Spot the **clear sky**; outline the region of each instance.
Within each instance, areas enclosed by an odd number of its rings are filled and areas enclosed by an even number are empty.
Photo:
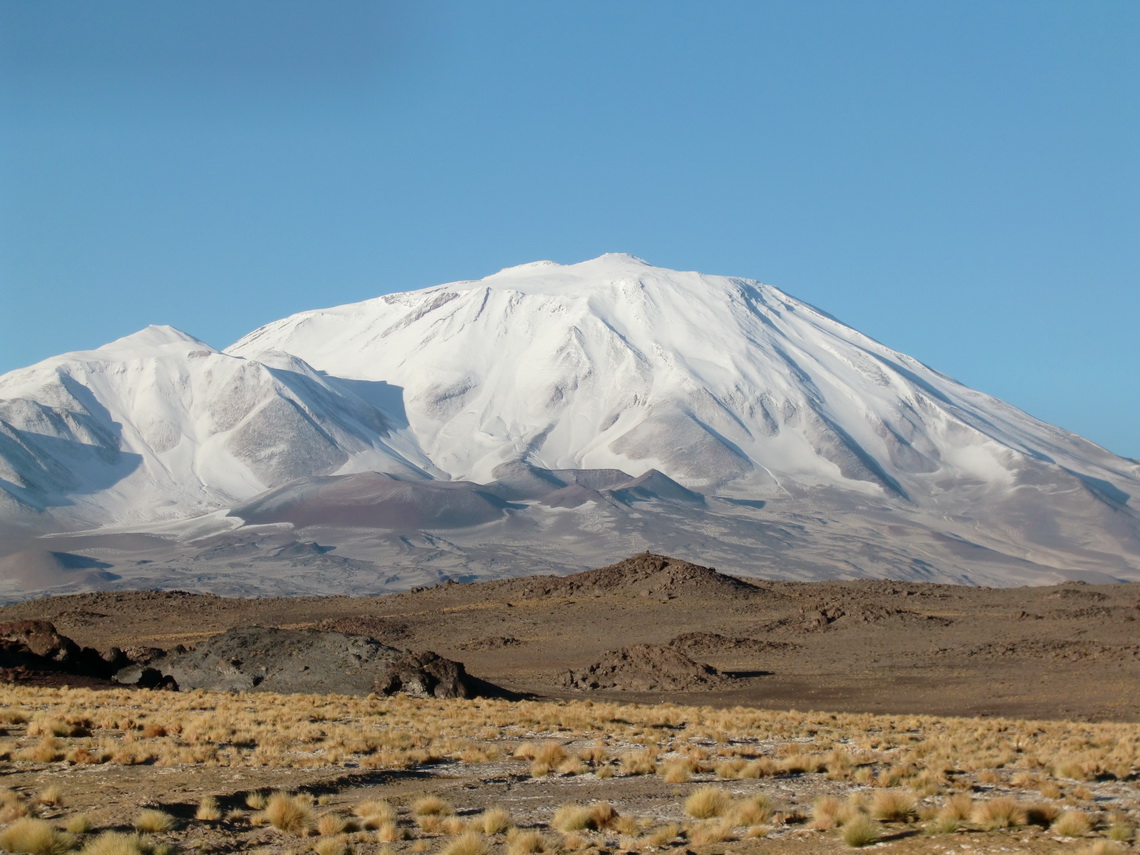
[[[646,0],[561,2],[296,0],[0,0],[0,372],[62,352],[94,347],[152,323],[168,323],[222,348],[262,323],[302,310],[492,273],[502,267],[545,258],[570,263],[611,251],[630,252],[656,265],[760,279],[806,300],[895,349],[1122,454],[1140,458],[1140,2],[1029,2]]]

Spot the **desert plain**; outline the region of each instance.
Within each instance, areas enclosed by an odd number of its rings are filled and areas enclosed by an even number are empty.
[[[584,574],[440,586],[380,597],[231,599],[176,591],[103,592],[39,599],[0,608],[0,621],[45,620],[82,645],[98,648],[192,646],[234,627],[259,626],[362,634],[398,648],[434,650],[510,697],[459,699],[60,687],[47,681],[10,685],[0,693],[0,844],[6,851],[415,853],[524,855],[536,852],[833,852],[866,845],[893,852],[1135,852],[1140,810],[1140,586],[1133,584],[987,589],[884,580],[806,583],[753,580],[646,553]],[[39,850],[19,842],[40,834]]]

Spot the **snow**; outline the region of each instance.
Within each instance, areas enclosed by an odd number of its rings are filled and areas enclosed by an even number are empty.
[[[545,467],[621,468],[637,476],[655,466],[689,486],[747,496],[779,494],[793,488],[838,487],[868,494],[902,492],[920,497],[948,473],[1007,487],[1011,480],[1006,464],[986,447],[1013,449],[1107,478],[1135,478],[1119,458],[1075,447],[1072,438],[988,396],[976,393],[770,286],[744,279],[665,270],[625,254],[608,254],[576,265],[545,261],[508,268],[490,276],[297,315],[252,332],[226,352],[257,358],[269,348],[286,351],[335,376],[386,382],[401,390],[409,424],[428,458],[452,477],[487,481],[494,466],[520,458]]]
[[[152,326],[94,350],[65,354],[0,377],[0,508],[14,517],[39,508],[70,528],[176,521],[234,506],[270,490],[317,476],[380,472],[412,481],[492,481],[505,464],[521,463],[550,470],[619,470],[635,478],[656,470],[707,496],[809,503],[826,494],[861,508],[892,507],[898,514],[918,514],[986,548],[1005,549],[1011,528],[1111,530],[1116,543],[1135,544],[1140,525],[1127,499],[1140,491],[1140,466],[952,380],[777,289],[751,280],[658,268],[635,257],[613,252],[572,266],[543,261],[507,268],[489,276],[302,313],[265,325],[222,352],[170,326]],[[1042,533],[1032,549],[1057,564],[1065,553]],[[978,522],[979,507],[1005,523]]]

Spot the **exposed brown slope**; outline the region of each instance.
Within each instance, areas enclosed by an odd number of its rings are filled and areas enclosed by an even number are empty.
[[[0,620],[44,618],[81,644],[98,648],[192,643],[235,626],[317,627],[367,635],[403,648],[427,648],[464,663],[469,672],[509,688],[555,696],[575,695],[560,682],[566,671],[584,669],[610,651],[636,644],[666,644],[689,633],[705,634],[678,641],[677,648],[702,663],[740,676],[729,684],[692,693],[630,692],[612,695],[633,700],[680,700],[788,708],[1140,720],[1140,585],[1064,585],[1038,588],[988,589],[883,581],[805,583],[749,582],[662,556],[640,555],[614,565],[561,578],[544,576],[466,585],[449,584],[415,592],[371,598],[232,599],[174,592],[95,593],[39,600],[0,608]]]

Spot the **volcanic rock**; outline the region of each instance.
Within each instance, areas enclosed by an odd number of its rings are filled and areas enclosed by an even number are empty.
[[[744,637],[730,637],[717,633],[698,631],[678,635],[669,642],[669,646],[688,655],[702,655],[732,653],[755,654],[799,649],[800,645],[791,642],[764,640]]]
[[[467,676],[462,666],[428,651],[412,655],[365,636],[315,630],[292,630],[258,627],[237,627],[215,636],[186,652],[153,660],[147,666],[173,679],[182,690],[243,691],[366,695],[375,692],[390,694],[400,692],[425,697],[470,697],[487,694],[488,685]],[[143,669],[132,665],[114,676],[119,682],[136,683],[143,676]]]
[[[660,555],[646,552],[614,564],[574,574],[552,581],[559,593],[583,595],[622,592],[644,597],[669,598],[688,593],[716,594],[721,593],[739,597],[751,596],[758,593],[757,587],[737,578],[720,573],[715,569]]]
[[[563,679],[563,685],[574,689],[593,690],[615,689],[625,691],[692,691],[721,687],[731,680],[709,665],[697,662],[677,650],[667,646],[652,644],[637,644],[605,653],[601,659],[579,672],[568,671]]]

